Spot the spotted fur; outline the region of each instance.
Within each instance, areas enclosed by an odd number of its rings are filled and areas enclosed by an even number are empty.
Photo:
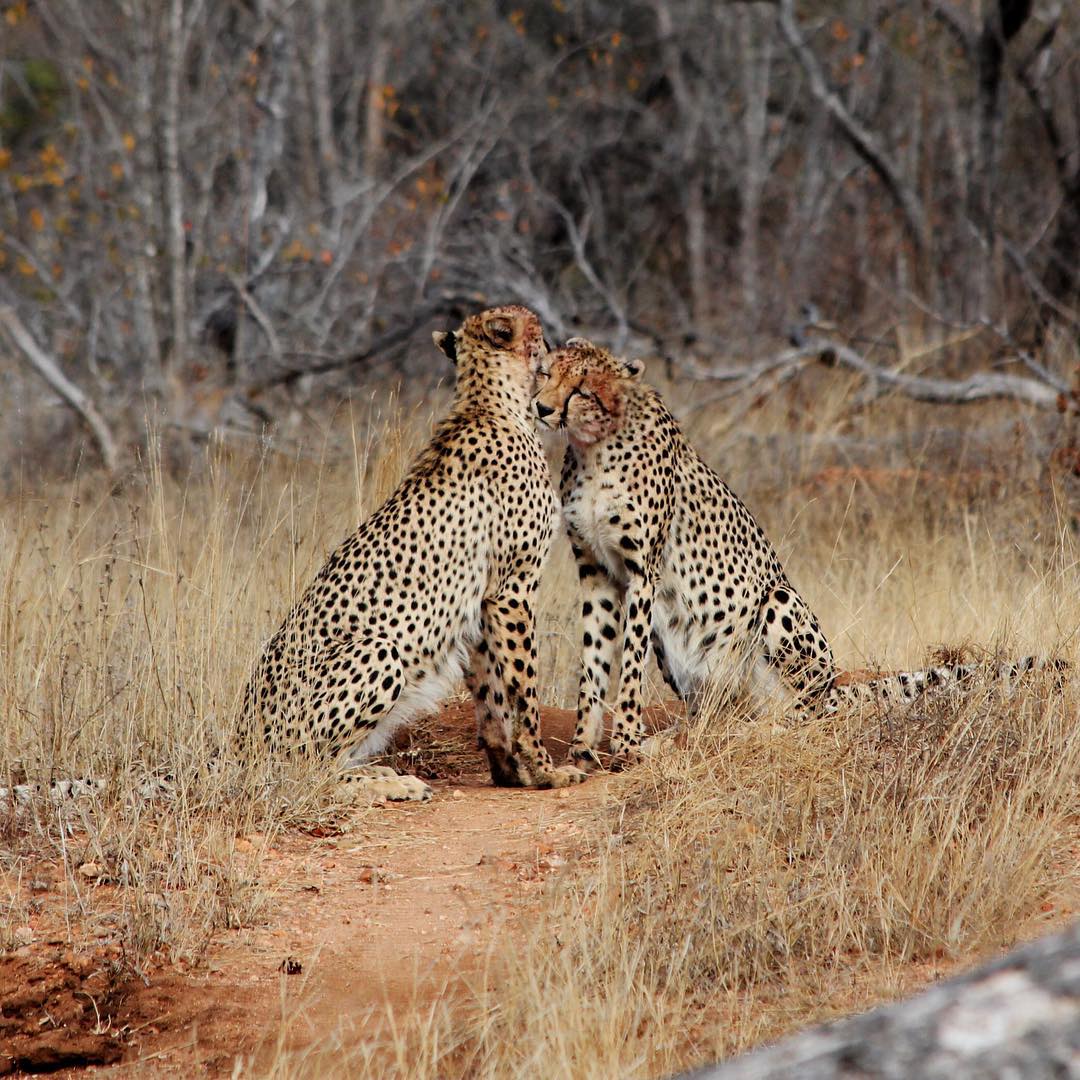
[[[540,739],[534,604],[540,575],[552,542],[559,506],[529,407],[535,376],[546,351],[538,318],[525,308],[507,305],[470,317],[455,334],[435,334],[436,343],[457,366],[456,396],[451,410],[392,497],[333,552],[264,650],[247,691],[246,735],[276,749],[338,755],[352,768],[381,749],[398,726],[435,707],[464,673],[475,698],[479,743],[486,752],[494,781],[499,785],[558,787],[583,777],[574,767],[555,768]]]
[[[561,480],[563,512],[577,564],[582,594],[582,659],[576,731],[569,758],[586,766],[595,764],[608,695],[618,685],[611,740],[613,766],[636,760],[644,745],[642,683],[650,651],[671,688],[694,706],[708,687],[745,688],[761,699],[782,693],[793,710],[833,711],[845,702],[910,701],[928,688],[969,681],[978,666],[955,664],[838,686],[832,650],[815,616],[787,576],[770,541],[741,500],[696,453],[656,391],[641,381],[642,362],[620,360],[584,339],[575,339],[549,357],[539,374],[534,406],[539,424],[569,435]],[[1002,674],[1020,674],[1035,664],[1028,659],[1003,668]],[[621,672],[617,681],[613,667],[621,653]]]

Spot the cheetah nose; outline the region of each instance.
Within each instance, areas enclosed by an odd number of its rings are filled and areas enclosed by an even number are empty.
[[[535,401],[535,405],[537,414],[540,419],[545,419],[554,413],[556,409],[545,405],[539,401]]]

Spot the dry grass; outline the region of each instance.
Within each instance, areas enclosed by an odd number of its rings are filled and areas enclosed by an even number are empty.
[[[944,698],[902,717],[851,716],[790,727],[772,718],[753,719],[729,710],[699,722],[685,750],[665,756],[619,780],[611,802],[590,831],[590,848],[550,896],[550,906],[523,940],[503,945],[468,989],[447,995],[424,1012],[386,1023],[388,1035],[357,1044],[345,1030],[327,1045],[278,1058],[275,1075],[405,1077],[653,1077],[726,1055],[816,1019],[837,1015],[896,993],[900,964],[969,957],[1013,940],[1049,896],[1059,897],[1073,887],[1065,853],[1076,811],[1075,779],[1080,753],[1074,731],[1077,697],[1037,677],[1020,694],[1006,695],[987,686],[962,701]]]
[[[65,869],[67,922],[92,926],[104,919],[122,936],[129,961],[138,971],[152,954],[197,958],[217,928],[250,923],[267,897],[258,882],[258,858],[236,852],[236,836],[256,831],[269,845],[280,828],[319,822],[335,812],[332,782],[312,764],[264,762],[262,769],[241,770],[229,760],[230,732],[239,696],[258,649],[329,550],[388,494],[431,423],[428,409],[405,422],[392,400],[348,426],[369,436],[330,453],[325,444],[309,457],[283,459],[269,452],[243,454],[212,446],[198,475],[169,477],[154,456],[122,491],[103,490],[95,477],[10,496],[0,511],[0,710],[5,720],[0,748],[0,786],[75,776],[104,777],[108,788],[99,800],[59,809],[43,796],[28,810],[0,805],[0,869],[13,881],[36,859],[52,859]],[[109,910],[96,912],[97,896],[77,870],[89,862],[104,881],[120,883],[125,907],[117,929],[113,896],[102,898]],[[155,777],[176,778],[174,800],[164,803],[139,799],[138,790]],[[16,906],[0,924],[0,942],[26,920]]]
[[[524,938],[503,946],[474,985],[399,1023],[385,1039],[278,1056],[278,1075],[650,1077],[746,1046],[813,1018],[894,994],[902,963],[943,956],[963,959],[1012,940],[1045,900],[1069,888],[1060,854],[1071,836],[1079,742],[1071,737],[1078,699],[1035,680],[1009,697],[991,688],[894,717],[845,717],[798,726],[718,709],[691,734],[688,746],[618,780],[577,865],[552,893],[549,911]],[[93,773],[110,781],[95,810],[60,813],[44,798],[22,817],[0,809],[0,866],[12,880],[43,857],[65,867],[63,904],[73,926],[104,918],[76,868],[90,861],[125,888],[119,934],[136,969],[155,954],[196,958],[217,928],[251,922],[268,898],[258,879],[258,852],[238,851],[235,838],[323,820],[334,812],[328,785],[296,765],[241,774],[226,763],[230,722],[254,654],[331,547],[387,494],[430,427],[430,410],[398,414],[392,404],[357,411],[348,427],[367,436],[289,457],[215,447],[187,478],[174,479],[153,460],[126,489],[110,493],[88,478],[10,497],[0,509],[0,782]],[[1079,603],[1075,527],[1065,480],[1049,472],[1034,421],[1018,432],[1011,413],[929,412],[890,402],[850,419],[843,385],[800,385],[746,413],[737,402],[691,413],[692,436],[764,523],[847,667],[912,665],[941,643],[1074,657]],[[573,569],[564,543],[558,547],[540,602],[544,699],[562,705],[573,701],[577,647]],[[131,795],[149,775],[182,777],[167,814]],[[27,915],[15,902],[0,910],[0,946]],[[954,426],[950,438],[931,436],[930,423]],[[675,387],[672,402],[689,407],[690,395]]]

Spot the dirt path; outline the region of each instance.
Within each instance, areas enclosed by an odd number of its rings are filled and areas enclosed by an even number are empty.
[[[335,1036],[348,1045],[384,1022],[389,1008],[397,1015],[424,1002],[478,962],[496,935],[514,932],[536,910],[544,881],[579,853],[583,825],[603,802],[608,783],[601,775],[578,787],[556,791],[494,789],[479,753],[460,749],[451,758],[451,776],[432,782],[437,795],[429,804],[400,804],[358,813],[354,827],[333,838],[290,833],[261,859],[261,879],[275,891],[265,925],[220,935],[197,969],[164,971],[108,1000],[130,1040],[120,1061],[94,1073],[114,1077],[230,1076],[239,1056],[262,1072],[280,1046],[297,1051]],[[439,716],[435,733],[460,748],[467,745],[472,710],[458,707]],[[64,958],[36,972],[37,986],[65,977],[69,1004],[82,993],[77,969],[82,961],[73,957],[70,972]],[[562,710],[545,710],[544,730],[555,755],[561,760],[574,716]],[[11,977],[26,984],[26,965]],[[40,1008],[56,1009],[55,996]],[[81,1075],[74,1068],[59,1075]]]

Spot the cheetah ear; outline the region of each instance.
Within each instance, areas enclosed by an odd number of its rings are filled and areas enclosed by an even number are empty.
[[[632,380],[636,380],[640,379],[645,369],[645,364],[643,360],[639,359],[630,359],[622,361],[626,377]]]
[[[495,316],[488,319],[484,326],[485,332],[490,342],[498,348],[507,348],[512,342],[515,335],[515,326],[512,320],[503,316]]]
[[[453,332],[447,331],[437,331],[432,333],[432,338],[435,345],[451,362],[456,365],[457,359],[456,340],[456,336]]]

